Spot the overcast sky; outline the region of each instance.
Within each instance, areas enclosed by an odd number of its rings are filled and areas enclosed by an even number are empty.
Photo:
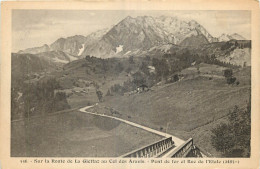
[[[22,49],[50,44],[61,37],[66,37],[76,35],[83,35],[85,36],[97,30],[105,28],[110,26],[115,25],[127,16],[137,17],[135,16],[158,16],[162,15],[171,16],[176,16],[184,20],[195,20],[207,29],[210,34],[217,37],[224,33],[230,34],[237,33],[248,39],[251,39],[251,15],[250,11],[119,11],[95,11],[87,10],[89,11],[69,10],[13,10],[12,15],[12,51],[16,52]]]

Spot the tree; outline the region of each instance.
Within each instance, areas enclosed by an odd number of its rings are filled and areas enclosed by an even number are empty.
[[[96,94],[100,103],[101,102],[103,101],[103,94],[100,90],[96,90]]]
[[[166,59],[160,59],[162,60],[155,58],[152,59],[152,64],[155,68],[156,73],[158,77],[167,77],[169,74],[169,67],[167,63]]]
[[[234,77],[229,77],[226,79],[228,84],[234,84],[236,80],[236,78]]]
[[[251,130],[251,98],[245,110],[238,108],[238,106],[235,106],[233,110],[229,113],[228,120],[227,124],[222,124],[212,130],[211,144],[216,150],[221,152],[224,157],[249,157],[250,155],[250,150]]]
[[[137,73],[133,74],[133,79],[134,77],[133,82],[135,85],[135,86],[139,86],[145,83],[145,81],[144,77],[141,72],[135,72]]]
[[[121,73],[124,69],[123,65],[119,62],[120,63],[117,63],[116,67],[115,65],[115,70],[117,73]]]
[[[179,80],[179,78],[178,74],[175,74],[173,77],[173,81],[175,82]]]
[[[87,60],[90,60],[91,57],[88,55],[84,58]]]
[[[139,69],[144,73],[147,75],[151,74],[150,73],[148,67],[148,65],[144,62],[143,61]]]
[[[106,95],[107,96],[111,96],[111,92],[109,88]]]
[[[106,73],[108,71],[109,67],[107,62],[105,62],[107,61],[103,59],[102,62],[102,68],[104,73]]]
[[[149,55],[146,55],[145,58],[146,61],[150,61],[151,59]]]
[[[129,66],[125,71],[126,73],[130,73],[132,70],[131,66],[130,68]]]
[[[234,138],[231,132],[230,126],[226,124],[222,124],[216,128],[215,127],[212,131],[213,134],[211,138],[212,142],[212,146],[218,151],[223,152],[221,153],[225,154],[230,151],[230,150],[234,145]]]
[[[233,76],[233,72],[232,69],[225,69],[224,72],[224,76],[225,78],[229,78]]]
[[[226,79],[228,84],[232,84],[233,85],[235,83],[236,79],[236,77],[233,77],[233,73],[232,69],[227,69],[225,70],[224,71],[224,75]]]
[[[130,64],[134,64],[134,57],[131,55],[129,58],[129,62]]]

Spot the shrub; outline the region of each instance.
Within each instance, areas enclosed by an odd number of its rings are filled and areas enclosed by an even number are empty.
[[[106,96],[112,96],[110,89],[109,88],[106,94]]]
[[[227,83],[230,84],[235,84],[233,83],[237,80],[236,79],[235,77],[230,77],[228,78],[227,79]]]
[[[132,69],[133,68],[129,67],[125,70],[126,73],[130,73]]]
[[[121,73],[124,69],[123,65],[119,62],[120,63],[117,63],[116,67],[115,65],[115,70],[117,73]]]
[[[97,89],[96,94],[100,103],[101,102],[103,101],[103,94],[99,89],[98,91]]]
[[[232,69],[227,69],[225,70],[224,71],[224,77],[229,78],[233,76],[233,72]]]
[[[246,110],[240,109],[236,106],[234,107],[233,111],[229,113],[228,119],[228,123],[226,124],[222,124],[212,130],[211,143],[212,145],[216,150],[221,152],[224,157],[250,157],[250,150],[251,130],[251,98],[247,106]]]
[[[130,64],[134,64],[134,57],[132,56],[129,57],[129,62]]]

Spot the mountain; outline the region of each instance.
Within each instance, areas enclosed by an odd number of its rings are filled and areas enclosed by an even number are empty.
[[[242,36],[236,33],[230,35],[232,39],[239,40],[245,40],[247,39]]]
[[[77,57],[78,56],[82,53],[82,49],[84,48],[84,44],[87,39],[84,36],[80,35],[77,35],[73,36],[65,38],[60,38],[54,42],[50,45],[48,45],[46,44],[40,47],[30,48],[23,50],[22,50],[17,53],[25,53],[36,54],[44,52],[55,51],[61,51],[66,53]]]
[[[69,54],[76,56],[79,56],[80,54],[81,48],[84,48],[83,44],[85,43],[86,39],[87,38],[81,35],[76,35],[66,38],[61,38],[57,40],[53,43],[50,45],[50,49],[54,51],[62,51]]]
[[[75,56],[65,52],[56,50],[57,51],[52,51],[44,52],[36,54],[34,55],[40,58],[44,58],[44,59],[52,62],[56,64],[57,65],[61,64],[65,64],[67,63],[78,59],[79,58]]]
[[[179,44],[188,37],[200,35],[204,36],[208,42],[214,42],[218,40],[213,37],[207,32],[205,28],[195,21],[193,20],[188,22],[181,20],[176,17],[172,17],[162,16],[158,17],[144,16],[139,16],[135,18],[128,16],[116,25],[109,30],[97,43],[90,48],[85,48],[84,55],[89,55],[93,56],[106,58],[116,56],[121,56],[127,53],[148,50],[153,47],[158,45],[173,44]]]
[[[90,49],[96,46],[96,45],[103,36],[110,28],[106,28],[106,29],[99,30],[87,36],[77,35],[65,38],[60,38],[51,44],[49,45],[46,44],[40,47],[29,48],[24,50],[21,50],[17,53],[22,54],[36,54],[36,55],[41,57],[48,58],[54,62],[59,63],[67,63],[74,60],[78,59],[86,55],[83,53],[86,48]]]
[[[27,53],[36,54],[49,52],[56,51],[57,57],[56,61],[62,59],[64,63],[70,61],[81,58],[83,58],[88,55],[102,58],[123,57],[132,55],[139,56],[146,55],[147,52],[156,49],[154,48],[163,49],[168,45],[179,45],[185,47],[191,46],[196,47],[210,43],[221,41],[228,41],[232,39],[241,40],[246,39],[237,33],[231,35],[223,34],[218,38],[213,37],[204,27],[194,20],[186,21],[180,19],[176,17],[162,16],[157,17],[147,16],[139,16],[135,18],[128,16],[115,25],[105,29],[94,32],[87,36],[77,35],[66,38],[61,38],[49,45],[45,45],[40,47],[26,49],[22,51],[18,53]],[[53,59],[53,53],[49,53],[52,59]],[[67,59],[65,58],[73,58],[71,59]]]
[[[61,38],[57,40],[50,45],[46,44],[40,47],[30,48],[23,50],[19,51],[18,54],[34,54],[35,56],[45,58],[43,59],[51,61],[54,63],[60,65],[58,64],[63,64],[79,59],[84,49],[85,43],[87,40],[87,38],[81,35],[77,35],[65,38]]]
[[[103,45],[99,44],[102,38],[112,27],[108,27],[110,28],[104,28],[106,29],[99,30],[90,34],[86,37],[86,40],[84,44],[84,48],[83,48],[81,53],[81,57],[83,57],[87,55],[89,55],[89,51],[96,51],[92,53],[98,53],[101,48],[103,47],[101,46]],[[96,47],[99,46],[100,46],[100,49]]]
[[[207,44],[209,43],[207,39],[204,35],[201,34],[196,36],[192,35],[191,37],[188,37],[181,42],[180,45],[182,46],[186,46],[186,47],[190,46],[197,47],[202,45]]]
[[[233,39],[238,40],[245,40],[247,39],[242,36],[236,33],[229,35],[231,34],[225,34],[223,33],[219,38],[218,36],[218,41],[222,42],[223,41],[228,41]]]
[[[33,54],[37,54],[38,53],[50,51],[50,47],[46,44],[42,45],[44,46],[39,47],[29,48],[24,50],[20,50],[18,53],[22,54],[26,53]]]

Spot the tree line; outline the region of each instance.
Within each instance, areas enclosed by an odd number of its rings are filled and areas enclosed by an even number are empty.
[[[64,110],[70,108],[69,103],[68,105],[66,93],[58,91],[58,89],[61,89],[60,85],[56,79],[50,79],[44,82],[30,83],[23,83],[22,86],[19,91],[16,87],[12,87],[11,92],[11,109],[12,119],[29,117],[32,116],[39,115],[43,115],[57,111]],[[19,95],[18,93],[20,93],[20,97]]]

